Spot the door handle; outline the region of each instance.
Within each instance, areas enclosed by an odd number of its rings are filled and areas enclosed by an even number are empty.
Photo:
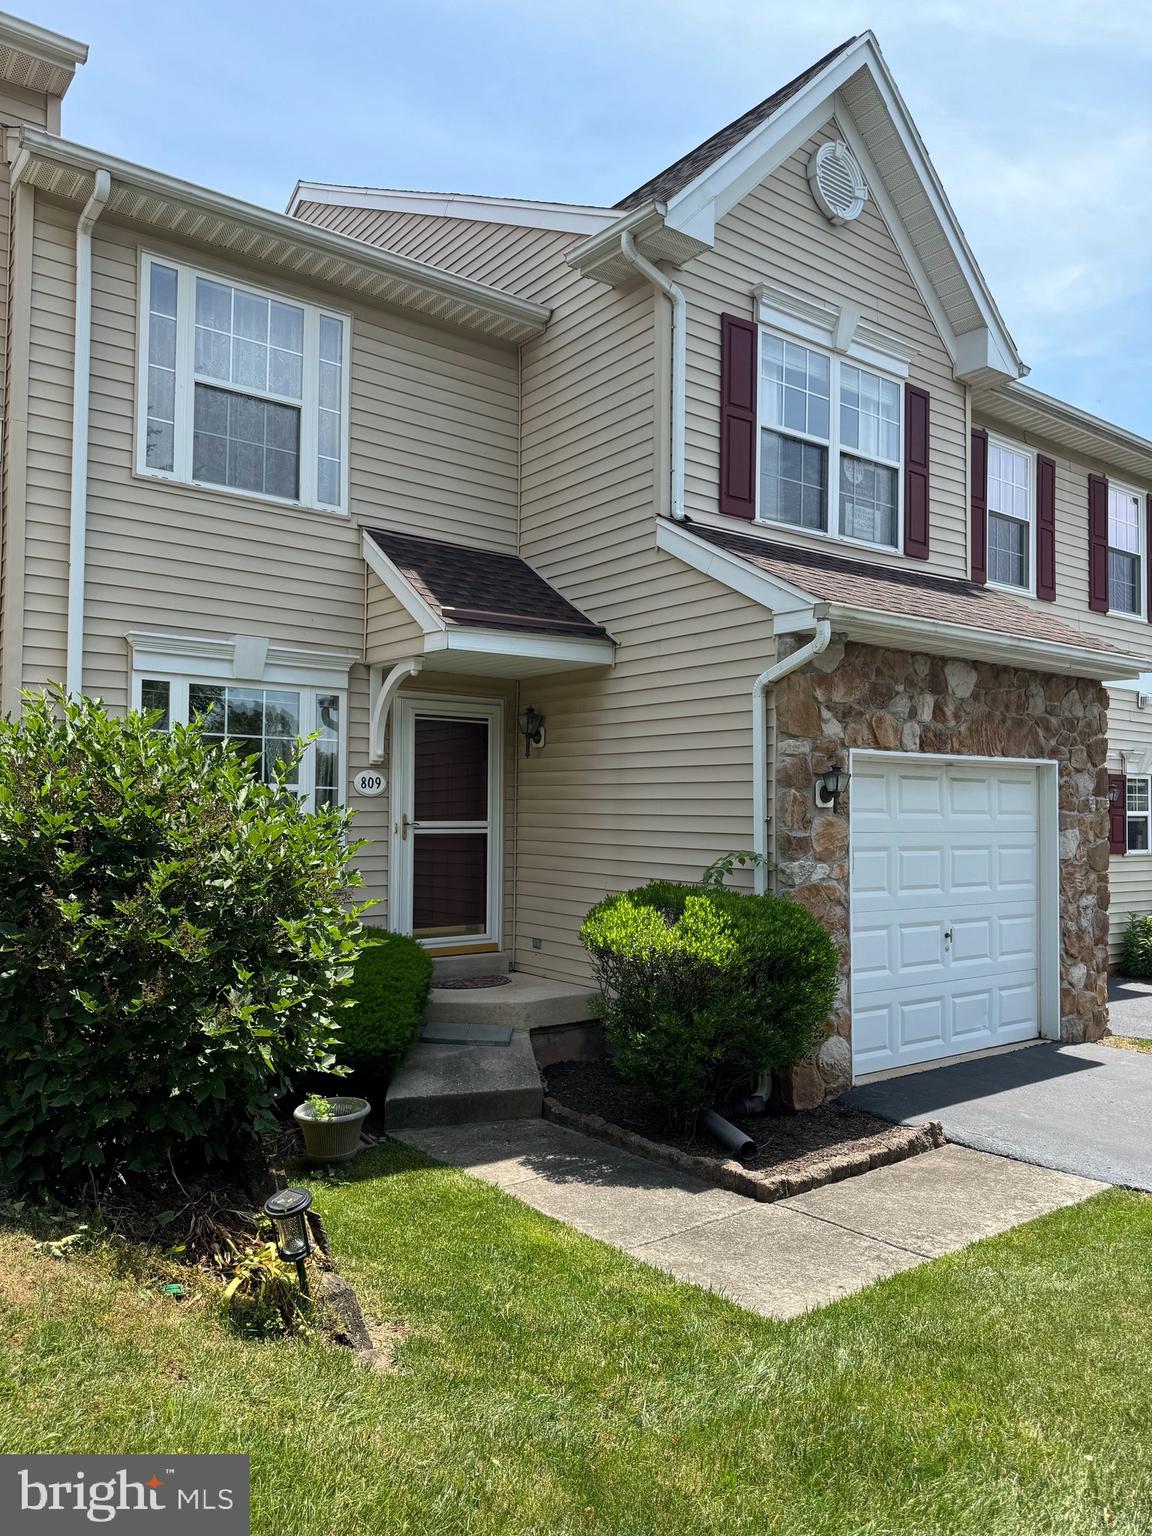
[[[952,928],[945,930],[943,937],[946,945],[951,945],[954,937],[954,933]]]
[[[408,815],[405,811],[401,818],[401,837],[403,841],[407,841],[410,823]]]

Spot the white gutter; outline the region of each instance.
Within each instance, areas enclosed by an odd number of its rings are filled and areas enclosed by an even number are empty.
[[[111,178],[107,169],[101,168],[95,171],[93,190],[78,219],[76,234],[75,275],[75,300],[69,554],[67,609],[66,690],[73,697],[83,692],[89,416],[92,318],[92,231],[111,194]]]
[[[753,729],[752,769],[753,775],[753,849],[765,862],[768,858],[767,740],[766,694],[780,680],[804,665],[827,648],[831,637],[831,621],[827,618],[818,618],[812,639],[761,673],[755,680],[752,691]],[[767,888],[769,870],[763,862],[754,871],[755,891],[762,894]]]
[[[672,308],[670,516],[675,522],[687,521],[684,505],[685,464],[686,337],[686,300],[683,291],[637,250],[631,231],[625,228],[620,234],[620,248],[623,258],[670,300]]]

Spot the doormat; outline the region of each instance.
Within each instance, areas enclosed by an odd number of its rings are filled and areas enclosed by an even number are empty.
[[[434,981],[433,986],[438,990],[460,990],[483,989],[508,985],[511,981],[511,975],[480,975],[468,977],[457,978]]]

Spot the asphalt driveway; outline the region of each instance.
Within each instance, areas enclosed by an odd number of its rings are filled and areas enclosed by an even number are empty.
[[[1018,1051],[982,1058],[862,1086],[851,1091],[842,1101],[900,1124],[939,1119],[950,1142],[1110,1183],[1152,1191],[1152,1054],[1096,1045],[1065,1046],[1043,1043]],[[1152,1035],[1152,989],[1130,1004],[1143,1012]],[[1113,1014],[1114,1033],[1138,1033],[1131,1020]]]
[[[1109,983],[1109,1014],[1110,1026],[1113,1034],[1152,1039],[1152,982],[1130,980],[1113,977]]]

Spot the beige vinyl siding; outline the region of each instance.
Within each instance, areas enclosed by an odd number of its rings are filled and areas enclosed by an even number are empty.
[[[717,854],[751,841],[751,684],[775,651],[766,611],[696,573],[655,548],[656,508],[663,495],[663,402],[666,398],[668,311],[645,284],[619,294],[559,268],[544,300],[555,308],[549,331],[524,349],[521,552],[548,580],[611,633],[619,646],[615,668],[560,675],[521,684],[521,699],[546,715],[546,746],[519,762],[517,966],[564,980],[589,978],[577,931],[588,908],[605,894],[660,877],[694,879]]]
[[[125,633],[136,629],[211,636],[258,633],[278,642],[363,653],[366,579],[360,547],[362,525],[377,525],[510,551],[516,548],[517,504],[518,359],[514,353],[389,313],[362,308],[175,247],[157,253],[352,312],[349,517],[278,507],[234,492],[200,490],[134,474],[138,236],[109,222],[98,226],[94,243],[94,298],[84,686],[118,708],[127,706],[130,677]],[[75,215],[38,198],[32,244],[27,491],[25,685],[63,677],[65,654]],[[385,895],[387,801],[360,801],[357,832],[374,840],[359,858],[373,898]],[[357,665],[350,679],[349,767],[353,772],[367,764],[368,671]]]
[[[0,499],[0,710],[10,711],[18,705],[23,616],[23,590],[20,578],[12,579],[13,565],[18,572],[23,569],[24,487],[23,477],[26,370],[24,350],[27,338],[21,316],[13,317],[13,306],[24,302],[25,296],[10,299],[16,259],[13,237],[13,204],[5,131],[9,126],[29,126],[58,132],[59,101],[15,85],[0,81],[0,358],[0,421],[3,433]],[[15,474],[10,474],[14,453],[19,462]]]
[[[424,634],[421,628],[387,587],[372,572],[368,572],[366,602],[365,661],[370,664],[388,664],[406,656],[423,653]]]
[[[1140,618],[1096,613],[1089,608],[1088,550],[1088,475],[1101,473],[1114,483],[1138,492],[1143,499],[1152,486],[1134,482],[1131,477],[1111,470],[1105,461],[1089,462],[1070,456],[1068,450],[1035,434],[999,424],[991,417],[980,413],[974,423],[1009,443],[1052,458],[1056,465],[1056,600],[1040,603],[1024,594],[1012,594],[1021,601],[1032,604],[1082,632],[1088,641],[1103,642],[1125,652],[1148,658],[1148,669],[1152,671],[1152,623]],[[1144,571],[1145,590],[1148,582],[1147,564]]]
[[[718,513],[719,455],[718,402],[721,314],[730,313],[754,320],[753,287],[764,281],[776,282],[810,299],[859,305],[864,317],[915,349],[908,380],[930,394],[930,559],[916,562],[917,568],[955,577],[967,573],[967,463],[964,388],[954,380],[951,359],[876,204],[870,200],[857,220],[837,228],[816,209],[807,180],[807,164],[817,145],[837,135],[831,125],[806,144],[717,222],[715,246],[690,262],[676,279],[688,295],[686,506],[691,514]],[[827,540],[770,523],[763,528],[774,539],[811,546],[880,564],[902,564],[904,556]]]
[[[1152,697],[1144,710],[1139,707],[1139,694],[1135,689],[1115,688],[1109,691],[1108,770],[1113,773],[1152,774]],[[1109,942],[1111,963],[1117,962],[1125,928],[1131,915],[1152,913],[1152,856],[1151,852],[1114,855],[1109,860]]]
[[[565,233],[449,216],[360,208],[304,201],[296,210],[297,217],[351,238],[357,239],[537,302],[548,302],[546,295],[554,285],[557,265],[576,237]]]

